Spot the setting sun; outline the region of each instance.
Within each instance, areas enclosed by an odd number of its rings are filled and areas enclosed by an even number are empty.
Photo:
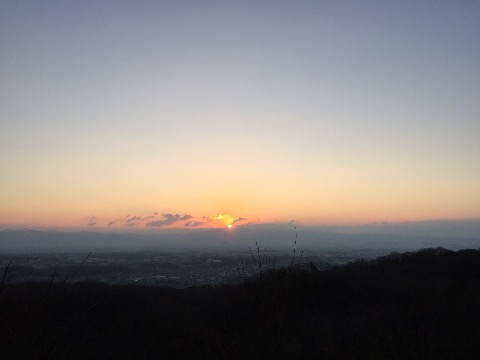
[[[227,227],[227,228],[231,229],[233,227],[230,223]]]

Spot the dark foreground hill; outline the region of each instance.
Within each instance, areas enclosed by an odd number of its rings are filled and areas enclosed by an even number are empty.
[[[196,287],[182,290],[128,286],[112,286],[96,283],[51,284],[47,283],[3,284],[0,295],[0,358],[5,359],[342,359],[480,359],[480,250],[449,251],[442,249],[429,249],[414,253],[394,254],[371,261],[358,262],[320,272],[312,265],[299,269],[287,269],[264,273],[240,285],[227,285],[215,287]]]

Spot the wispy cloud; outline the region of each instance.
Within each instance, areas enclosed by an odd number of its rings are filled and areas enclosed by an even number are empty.
[[[151,219],[155,216],[152,215],[150,216],[143,217],[139,216],[136,216],[128,217],[126,221],[128,223],[130,223],[134,221],[142,221],[146,220]]]
[[[206,224],[206,222],[198,221],[189,221],[185,223],[184,226],[189,227],[193,227],[200,226]]]
[[[234,223],[246,221],[249,219],[241,217],[240,217],[235,219],[234,219],[232,223]]]
[[[179,215],[181,214],[162,214],[163,219],[149,222],[147,222],[146,226],[153,227],[159,227],[166,226],[179,222],[187,220],[192,218],[192,216],[187,214]]]
[[[96,216],[89,216],[84,218],[87,219],[87,226],[91,227],[96,225],[97,223]]]
[[[161,215],[157,212],[153,212],[149,216],[129,214],[120,218],[110,220],[107,225],[110,226],[120,227],[118,226],[131,227],[135,226],[139,227],[143,226],[150,227],[165,227],[173,225],[175,226],[196,227],[203,227],[213,223],[222,224],[226,226],[234,223],[237,224],[245,224],[249,219],[242,217],[235,218],[229,215],[201,216],[197,216],[181,213],[161,213]],[[88,216],[87,220],[91,220]],[[97,222],[95,218],[93,222]]]
[[[120,224],[128,226],[132,226],[132,224],[137,225],[141,224],[144,221],[152,219],[159,214],[156,211],[153,215],[145,216],[130,215],[130,214],[125,216],[125,217],[115,219],[108,222],[108,226],[111,226],[116,224],[118,225]]]

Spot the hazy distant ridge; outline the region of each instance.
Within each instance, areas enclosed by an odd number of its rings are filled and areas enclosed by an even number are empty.
[[[168,249],[168,248],[197,250],[202,248],[247,249],[258,243],[260,247],[275,250],[288,250],[293,248],[295,238],[299,249],[340,248],[346,249],[371,248],[382,248],[394,250],[414,249],[440,246],[451,249],[468,248],[480,248],[480,221],[464,222],[463,228],[459,222],[445,222],[390,224],[376,224],[355,228],[349,228],[350,232],[356,231],[360,233],[345,233],[346,228],[336,228],[339,232],[314,229],[276,229],[238,228],[231,231],[224,229],[214,229],[198,230],[185,233],[170,234],[164,233],[146,235],[91,232],[69,232],[26,230],[8,230],[0,231],[0,251],[4,253],[27,252],[74,251],[135,251]],[[418,235],[413,235],[416,229]]]

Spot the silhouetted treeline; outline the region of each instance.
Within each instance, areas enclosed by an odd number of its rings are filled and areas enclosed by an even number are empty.
[[[424,250],[414,253],[394,254],[371,261],[361,261],[319,272],[313,264],[262,273],[240,285],[226,285],[215,287],[194,287],[182,290],[133,286],[110,286],[98,283],[47,283],[3,284],[0,295],[0,358],[5,359],[291,359],[480,359],[480,250],[465,250],[454,252],[438,248]]]

